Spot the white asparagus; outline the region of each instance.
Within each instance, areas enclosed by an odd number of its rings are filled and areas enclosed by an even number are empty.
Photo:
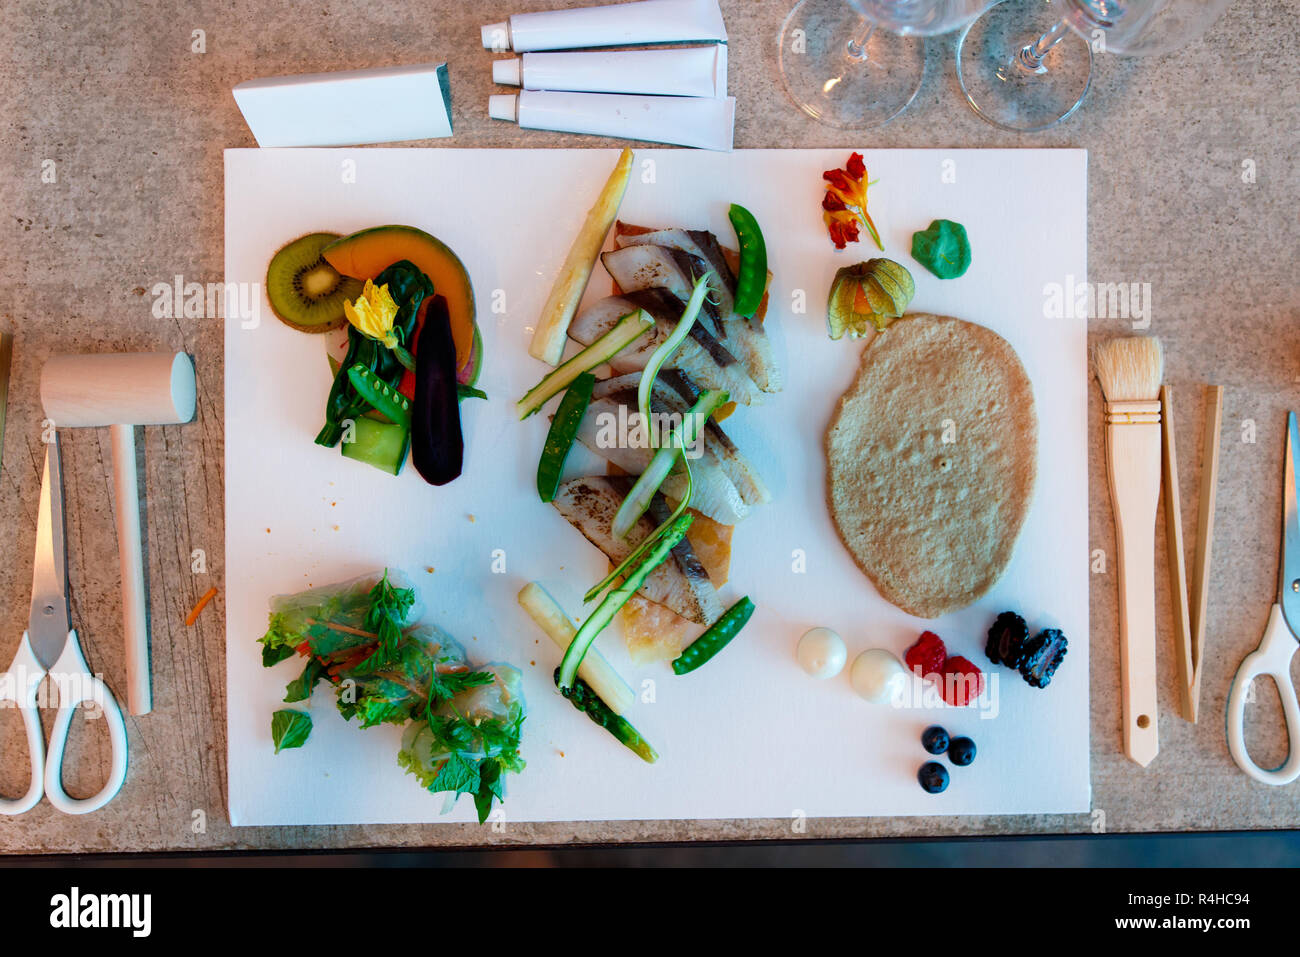
[[[567,649],[577,631],[577,627],[548,592],[538,582],[529,582],[518,593],[518,602],[536,623],[562,650]],[[634,691],[596,649],[592,648],[588,651],[578,669],[578,674],[616,715],[623,715],[634,702]]]
[[[564,352],[568,328],[577,310],[606,237],[615,220],[630,178],[633,153],[625,148],[579,232],[557,277],[542,312],[529,349],[531,355],[552,365],[558,364]]]

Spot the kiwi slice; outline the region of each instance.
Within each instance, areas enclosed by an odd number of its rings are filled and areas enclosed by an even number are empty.
[[[340,236],[334,233],[320,232],[303,236],[282,247],[273,257],[267,269],[266,290],[273,311],[277,318],[292,328],[309,333],[319,333],[339,328],[345,324],[344,302],[354,300],[362,294],[363,284],[355,279],[343,276],[321,256],[321,250]]]

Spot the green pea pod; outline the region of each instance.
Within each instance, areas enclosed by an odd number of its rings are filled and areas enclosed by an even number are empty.
[[[674,674],[683,675],[695,670],[710,660],[738,634],[751,617],[755,609],[753,602],[746,595],[736,603],[672,662]]]
[[[591,400],[595,382],[593,373],[584,372],[567,389],[552,421],[538,466],[537,477],[537,487],[542,502],[551,502],[557,493],[564,465],[575,440]]]
[[[767,283],[767,255],[764,237],[756,219],[750,211],[736,203],[729,207],[729,218],[735,231],[739,245],[739,266],[733,311],[738,315],[751,318],[760,307]]]
[[[409,429],[411,422],[411,408],[409,400],[399,391],[373,374],[364,364],[356,363],[348,371],[348,378],[356,392],[368,403],[392,422]]]

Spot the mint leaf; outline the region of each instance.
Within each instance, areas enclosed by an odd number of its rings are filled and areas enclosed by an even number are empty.
[[[311,657],[301,674],[287,685],[284,701],[290,703],[306,700],[310,697],[316,684],[327,673],[324,666],[317,658]]]
[[[490,813],[494,798],[499,801],[504,799],[500,762],[494,759],[485,759],[480,766],[480,784],[474,795],[474,800],[480,824],[484,823]]]
[[[477,763],[469,761],[454,753],[443,766],[429,788],[432,793],[454,791],[456,796],[465,793],[476,793],[480,787],[480,772]]]
[[[309,714],[297,710],[283,709],[273,713],[271,730],[276,754],[283,749],[300,747],[307,741],[312,729],[312,720]]]

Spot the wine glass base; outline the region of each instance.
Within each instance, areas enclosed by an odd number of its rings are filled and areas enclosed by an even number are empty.
[[[790,99],[806,114],[824,124],[843,129],[863,129],[881,125],[901,113],[915,98],[924,77],[925,52],[923,40],[894,34],[879,29],[873,30],[862,49],[866,56],[855,55],[849,44],[864,28],[864,20],[843,0],[801,0],[788,14],[779,34],[778,62],[783,85]]]
[[[1092,51],[1089,42],[1071,30],[1043,56],[1041,70],[1035,72],[1022,65],[1018,55],[1022,49],[1053,28],[1063,14],[1062,5],[1041,0],[1002,0],[973,21],[959,37],[955,62],[958,79],[967,104],[983,119],[1001,128],[1021,132],[1036,132],[1048,129],[1073,114],[1087,95],[1092,77]]]

